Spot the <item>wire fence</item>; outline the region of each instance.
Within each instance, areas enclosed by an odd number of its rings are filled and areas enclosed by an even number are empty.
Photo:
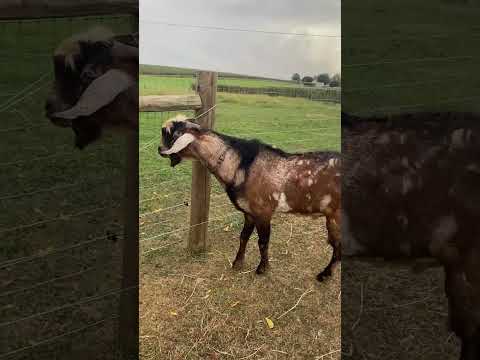
[[[140,168],[139,221],[141,264],[147,265],[152,262],[158,267],[168,267],[186,247],[190,231],[198,226],[208,224],[208,233],[212,248],[221,239],[228,241],[238,238],[243,222],[243,215],[234,208],[221,185],[213,177],[211,185],[209,220],[195,224],[190,224],[191,172],[191,161],[185,161],[171,169],[169,160],[159,156],[157,148],[161,140],[161,129],[164,122],[180,113],[194,117],[194,112],[184,111],[182,112],[150,112],[140,113]],[[272,98],[271,103],[261,97],[257,104],[250,95],[234,100],[217,98],[215,129],[226,134],[244,138],[256,138],[290,152],[298,152],[325,149],[339,150],[340,146],[340,107],[335,104],[307,103],[299,113],[295,107],[278,110],[284,112],[280,116],[274,109],[278,103],[276,98]],[[193,85],[195,78],[191,75],[156,77],[142,76],[140,83],[141,95],[192,93]],[[274,229],[290,231],[290,223],[274,222]],[[304,233],[313,236],[321,230],[315,229]],[[244,113],[245,106],[250,108]],[[262,93],[261,87],[257,95]]]
[[[105,140],[81,151],[74,148],[73,130],[55,127],[44,115],[44,104],[52,88],[53,76],[52,56],[55,48],[67,37],[99,25],[105,26],[120,34],[127,34],[137,27],[137,20],[130,15],[103,16],[0,21],[0,38],[6,48],[15,50],[2,53],[0,72],[5,81],[0,87],[0,114],[3,126],[0,130],[1,153],[0,202],[0,235],[2,239],[0,254],[0,311],[3,319],[0,325],[0,359],[26,358],[33,359],[54,358],[65,342],[80,341],[79,352],[97,351],[105,359],[116,358],[112,350],[118,342],[115,336],[118,316],[118,295],[131,289],[121,289],[121,244],[123,240],[123,216],[121,207],[125,189],[124,173],[125,139],[106,135]]]

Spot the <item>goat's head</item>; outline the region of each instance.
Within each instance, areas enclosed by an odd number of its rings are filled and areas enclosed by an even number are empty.
[[[186,117],[182,115],[178,115],[177,117],[167,121],[162,128],[162,143],[158,148],[159,154],[163,157],[170,157],[171,165],[173,167],[180,163],[184,158],[192,158],[193,156],[189,145],[195,141],[200,134],[200,125],[196,124]]]
[[[76,146],[81,148],[98,138],[103,125],[102,121],[106,121],[105,110],[112,114],[124,114],[125,110],[115,109],[114,100],[121,95],[131,97],[136,86],[136,78],[138,74],[138,49],[120,42],[116,40],[114,35],[109,30],[101,28],[95,28],[87,32],[76,35],[62,42],[56,50],[53,56],[54,72],[54,88],[45,105],[46,115],[55,125],[65,127],[72,127],[76,134]],[[123,99],[122,104],[128,103],[128,99]],[[103,111],[102,116],[98,116],[99,111]]]

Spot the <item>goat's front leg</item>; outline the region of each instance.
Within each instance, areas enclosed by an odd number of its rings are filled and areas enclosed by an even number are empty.
[[[244,225],[242,231],[240,235],[240,243],[238,251],[235,259],[231,267],[235,270],[240,270],[243,266],[245,255],[246,247],[250,237],[255,227],[253,220],[250,215],[244,213]]]
[[[267,270],[269,266],[268,253],[269,239],[270,237],[271,225],[269,220],[268,222],[258,223],[256,225],[259,238],[258,242],[261,258],[260,264],[258,266],[256,272],[258,274],[263,274]]]

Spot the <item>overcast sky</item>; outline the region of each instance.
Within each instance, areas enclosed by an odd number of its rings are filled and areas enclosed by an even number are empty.
[[[341,43],[339,37],[305,36],[272,34],[211,30],[161,24],[163,23],[220,27],[294,33],[305,33],[323,35],[341,35],[340,0],[140,0],[140,63],[219,71],[278,78],[290,78],[293,73],[298,72],[302,75],[316,75],[322,72],[335,73],[341,70]]]

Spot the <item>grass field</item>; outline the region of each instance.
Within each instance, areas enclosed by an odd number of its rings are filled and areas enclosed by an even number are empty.
[[[141,75],[141,84],[140,82],[141,92],[145,95],[176,94],[181,94],[188,90],[193,92],[191,86],[195,81],[194,77],[182,76],[172,76],[150,75]],[[305,88],[303,85],[292,82],[263,79],[237,78],[223,78],[221,76],[218,80],[218,84],[222,85],[239,86],[253,88],[284,87],[293,88],[291,87]],[[314,87],[310,89],[319,89],[322,87]],[[326,89],[331,89],[327,87]]]
[[[477,19],[480,14],[480,6],[453,0],[428,0],[420,3],[412,0],[390,3],[374,0],[367,4],[353,1],[342,1],[342,83],[343,87],[342,104],[344,111],[361,114],[384,114],[420,111],[461,110],[479,111],[480,78],[477,69],[480,52]]]
[[[91,26],[105,25],[119,32],[129,32],[129,17],[83,18],[76,19],[51,19],[0,22],[0,41],[3,50],[0,71],[0,116],[2,123],[0,134],[1,149],[0,204],[2,210],[0,216],[0,313],[2,324],[0,331],[0,357],[12,359],[51,359],[68,352],[68,358],[116,358],[115,350],[117,321],[113,317],[118,311],[118,296],[100,297],[107,292],[120,289],[120,249],[123,217],[119,210],[124,194],[125,185],[121,174],[124,167],[125,143],[121,137],[106,136],[103,142],[94,144],[83,151],[74,148],[73,130],[55,127],[44,115],[44,105],[52,84],[52,53],[62,39]],[[107,239],[107,230],[119,235],[117,243]],[[100,296],[95,302],[90,297]],[[86,326],[85,331],[75,331]],[[86,299],[92,300],[78,305]]]
[[[157,151],[162,123],[174,113],[141,114],[140,141],[140,236],[141,246],[140,335],[142,359],[218,359],[222,358],[281,359],[314,359],[330,353],[322,359],[340,359],[340,271],[328,282],[318,284],[314,277],[328,261],[331,251],[326,242],[324,221],[290,216],[279,216],[274,219],[271,244],[272,267],[268,275],[260,277],[253,273],[259,258],[255,234],[249,242],[244,272],[233,272],[230,264],[237,250],[239,233],[242,226],[242,216],[232,206],[217,182],[213,180],[209,228],[210,244],[208,252],[202,256],[192,257],[185,249],[189,223],[189,202],[191,163],[182,164],[173,169],[169,167],[169,161],[159,157]],[[254,137],[289,151],[340,149],[340,106],[303,99],[217,93],[216,130],[248,139]],[[173,80],[162,84],[164,93],[180,93],[189,91],[189,84]],[[140,85],[142,94],[151,94],[152,90],[147,82]],[[264,321],[267,316],[274,321],[274,329],[269,329]],[[297,307],[283,316],[300,298],[304,294]]]

